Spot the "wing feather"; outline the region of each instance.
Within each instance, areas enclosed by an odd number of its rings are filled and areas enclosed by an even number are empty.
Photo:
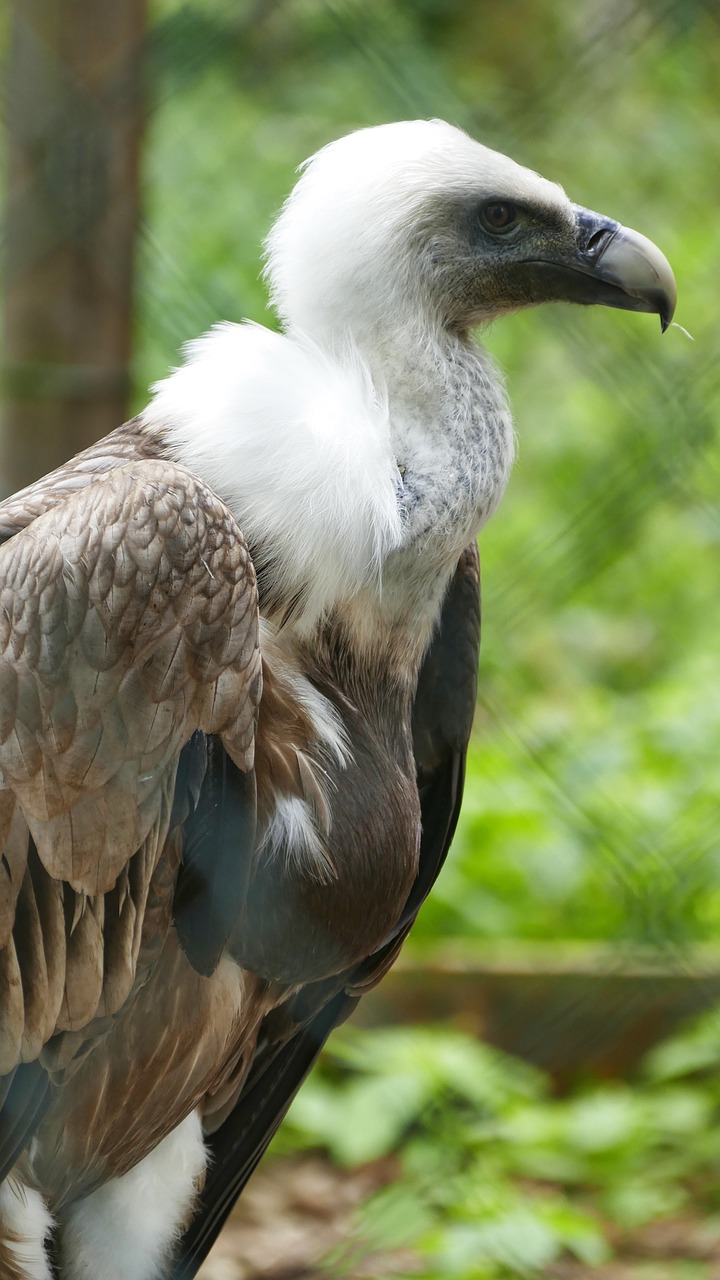
[[[464,760],[475,708],[480,630],[479,559],[474,543],[462,555],[444,603],[439,628],[421,669],[413,716],[413,736],[422,814],[422,836],[418,876],[394,933],[376,953],[345,975],[303,989],[267,1017],[247,1079],[232,1109],[221,1109],[218,1126],[208,1139],[211,1161],[199,1209],[182,1240],[171,1280],[193,1280],[201,1265],[332,1029],[348,1017],[360,996],[380,981],[397,957],[402,944],[436,878],[450,846],[460,808],[464,775]],[[212,1112],[214,1099],[208,1099],[211,1123],[218,1122]]]
[[[4,1012],[0,1024],[0,1075],[5,1075],[12,1071],[21,1060],[21,1047],[24,1028],[24,1005],[21,973],[14,940],[12,936],[0,955],[0,1006]]]
[[[261,688],[256,585],[248,552],[234,519],[214,494],[185,470],[153,459],[137,459],[77,483],[51,485],[50,505],[24,524],[21,511],[0,510],[14,535],[0,548],[0,997],[0,1075],[43,1054],[50,1068],[64,1064],[79,1032],[92,1039],[91,1022],[114,1014],[128,997],[141,965],[157,954],[169,924],[180,853],[178,839],[168,837],[178,761],[192,734],[220,735],[237,769],[246,774],[252,770],[255,726]]]
[[[147,427],[141,432],[138,419],[133,419],[92,445],[58,468],[0,503],[0,542],[10,538],[46,511],[65,501],[70,495],[86,487],[102,476],[130,461],[164,456],[162,433],[149,431]]]

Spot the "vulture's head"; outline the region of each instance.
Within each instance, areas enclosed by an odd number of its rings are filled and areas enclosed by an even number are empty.
[[[370,338],[378,332],[398,333],[409,325],[462,331],[520,307],[558,300],[658,313],[664,330],[672,319],[677,291],[667,258],[647,238],[607,217],[573,204],[559,186],[478,143],[458,129],[440,121],[412,121],[364,129],[327,146],[310,160],[268,239],[268,274],[276,307],[287,325],[304,330],[319,340],[338,339],[338,317],[355,338]]]

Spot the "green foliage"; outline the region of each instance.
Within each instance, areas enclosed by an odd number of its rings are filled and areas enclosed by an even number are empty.
[[[415,930],[413,944],[455,936],[621,939],[671,946],[715,936],[720,920],[717,778],[720,732],[717,656],[720,598],[717,588],[720,385],[717,314],[720,29],[708,0],[595,4],[566,0],[412,0],[293,0],[259,6],[248,0],[154,0],[149,79],[153,105],[146,156],[136,371],[139,406],[149,381],[163,375],[181,343],[219,318],[267,320],[258,263],[262,237],[291,184],[293,168],[321,144],[355,127],[410,116],[443,116],[565,185],[572,198],[639,228],[664,247],[679,277],[679,318],[696,341],[673,328],[661,341],[655,318],[555,307],[510,317],[484,337],[508,376],[520,438],[519,458],[503,508],[483,534],[484,632],[479,712],[461,824],[448,865]],[[557,1101],[541,1075],[449,1032],[343,1034],[335,1039],[323,1073],[307,1082],[293,1109],[283,1142],[319,1145],[347,1164],[401,1147],[404,1178],[363,1210],[361,1233],[380,1243],[422,1239],[428,1274],[486,1280],[543,1275],[564,1250],[592,1265],[608,1255],[608,1235],[699,1202],[711,1223],[720,1213],[715,1134],[720,1089],[711,1072],[720,1052],[716,1021],[708,1020],[650,1055],[641,1087],[599,1086]],[[678,1262],[677,1275],[696,1280],[701,1271]]]
[[[146,213],[141,235],[137,372],[138,400],[175,359],[178,346],[219,318],[267,318],[258,262],[262,237],[291,184],[293,168],[320,144],[354,127],[414,115],[443,115],[564,184],[574,198],[640,228],[664,246],[680,282],[679,320],[695,335],[692,343],[676,328],[660,339],[656,319],[595,309],[547,308],[506,319],[484,337],[508,374],[520,438],[519,460],[504,505],[482,537],[485,621],[479,716],[457,846],[416,931],[416,942],[448,935],[619,938],[670,946],[715,935],[720,919],[715,769],[720,747],[720,707],[716,660],[720,615],[717,581],[720,387],[715,269],[720,253],[717,207],[720,141],[716,105],[720,33],[713,7],[698,0],[594,6],[570,0],[513,0],[509,6],[454,0],[292,0],[265,6],[232,0],[154,0],[149,80],[153,106],[145,161]]]
[[[357,1164],[400,1150],[402,1178],[373,1197],[357,1216],[356,1237],[367,1251],[411,1244],[419,1249],[429,1276],[452,1276],[462,1280],[505,1280],[509,1277],[537,1277],[566,1254],[592,1267],[612,1256],[611,1238],[692,1208],[706,1217],[709,1231],[720,1221],[720,1155],[716,1141],[720,1108],[720,1015],[714,1011],[650,1053],[635,1087],[619,1083],[586,1086],[561,1099],[551,1097],[547,1079],[535,1069],[449,1029],[344,1030],[333,1038],[322,1069],[311,1077],[292,1106],[279,1148],[320,1147],[340,1164]],[[331,1274],[342,1274],[340,1256],[332,1258]]]

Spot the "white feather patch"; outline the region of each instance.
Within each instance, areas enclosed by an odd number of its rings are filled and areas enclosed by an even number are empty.
[[[335,877],[335,869],[320,834],[308,803],[298,797],[279,794],[276,799],[275,807],[262,838],[258,852],[271,860],[281,856],[287,864],[293,863],[301,867],[313,878],[324,884]]]
[[[503,197],[570,211],[570,203],[561,188],[440,120],[413,120],[362,129],[328,144],[302,166],[303,172],[266,241],[267,271],[273,303],[287,327],[304,331],[334,350],[345,325],[357,337],[377,328],[379,322],[398,341],[410,325],[429,320],[424,302],[416,233],[428,222],[439,199],[478,192],[478,199],[502,193]],[[421,351],[417,353],[416,380],[422,377]]]
[[[308,716],[317,736],[319,747],[342,768],[347,767],[351,754],[347,734],[339,714],[331,702],[314,687],[310,681],[300,676],[290,676],[290,681],[298,701]]]
[[[279,629],[268,619],[261,617],[259,625],[261,650],[273,673],[275,679],[289,691],[308,717],[317,737],[316,746],[322,756],[343,769],[347,767],[351,754],[347,732],[340,713],[332,702],[305,676],[300,672],[294,653],[292,638],[284,628]]]
[[[27,1187],[18,1179],[11,1175],[0,1184],[0,1237],[5,1247],[23,1269],[28,1280],[53,1280],[44,1244],[53,1226],[52,1217],[39,1191]]]
[[[64,1220],[62,1234],[63,1280],[145,1280],[159,1280],[164,1275],[171,1252],[191,1208],[206,1166],[206,1156],[199,1117],[193,1112],[142,1161],[124,1176],[111,1180],[70,1208]]]
[[[174,456],[213,488],[231,508],[258,559],[271,565],[271,572],[288,602],[299,591],[304,592],[300,622],[309,629],[332,606],[373,582],[379,585],[382,564],[387,552],[401,542],[401,523],[397,501],[398,472],[390,437],[386,403],[378,396],[358,355],[349,347],[344,361],[331,360],[307,339],[295,335],[292,340],[255,325],[221,324],[186,348],[187,363],[154,388],[154,398],[142,417],[150,424],[163,427]]]

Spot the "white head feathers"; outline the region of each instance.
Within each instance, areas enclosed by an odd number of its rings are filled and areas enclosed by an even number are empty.
[[[462,548],[497,504],[512,458],[512,427],[501,384],[485,355],[444,331],[426,279],[432,235],[443,235],[444,200],[483,190],[528,191],[551,204],[565,199],[559,189],[441,121],[417,121],[363,130],[326,147],[309,161],[267,240],[267,271],[273,299],[287,330],[283,337],[253,325],[221,325],[186,349],[186,364],[156,388],[143,420],[162,430],[175,458],[208,482],[236,515],[258,565],[272,584],[271,597],[294,607],[294,624],[308,631],[330,610],[366,587],[378,591],[389,554],[422,539],[434,548],[425,568],[442,584]],[[395,580],[404,583],[407,571],[395,561]],[[424,584],[415,574],[415,598],[423,598]]]
[[[463,131],[441,120],[416,120],[363,129],[327,145],[302,166],[302,174],[268,236],[266,272],[274,305],[286,326],[307,332],[318,342],[344,341],[343,325],[355,334],[383,313],[390,331],[405,329],[410,319],[432,322],[428,297],[424,295],[417,235],[437,213],[437,198],[502,192],[506,198],[545,200],[549,205],[568,204],[562,188],[479,143]]]

